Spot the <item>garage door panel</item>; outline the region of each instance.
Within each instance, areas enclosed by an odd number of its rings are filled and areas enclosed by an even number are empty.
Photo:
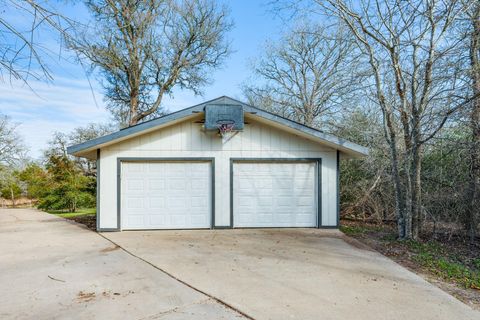
[[[131,163],[131,165],[124,169],[129,173],[139,173],[144,171],[144,164],[142,163]]]
[[[149,183],[149,187],[150,191],[155,191],[164,190],[165,188],[165,179],[161,178],[152,178],[148,180]]]
[[[296,212],[292,213],[292,207],[290,206],[282,206],[278,205],[274,207],[272,211],[278,214],[278,215],[287,214],[291,215],[296,214],[298,214],[298,211],[295,207],[295,211]]]
[[[136,209],[143,209],[144,207],[144,199],[142,198],[138,198],[131,196],[126,202],[126,208],[133,211]]]
[[[208,223],[205,216],[202,214],[200,215],[192,215],[191,218],[192,224],[196,224],[195,225]]]
[[[132,226],[142,226],[144,223],[144,216],[142,215],[130,215],[126,218],[128,219],[128,224]]]
[[[161,229],[206,228],[210,227],[212,207],[211,202],[212,198],[211,189],[212,184],[211,177],[211,162],[149,162],[145,163],[127,162],[122,162],[121,197],[121,215],[122,229]]]
[[[291,196],[286,197],[286,196],[284,197],[279,197],[276,202],[279,207],[288,207],[290,209],[292,207],[291,202]]]
[[[296,197],[296,205],[299,206],[310,206],[312,202],[313,201],[314,201],[313,197],[306,197],[302,192],[302,196],[300,196]]]
[[[245,163],[238,162],[233,164],[233,201],[234,227],[315,227],[317,222],[316,177],[316,162],[288,163],[277,163],[273,162],[255,163],[251,162]]]
[[[310,199],[315,197],[315,191],[310,189],[294,189],[295,195],[297,199],[300,198],[306,198]]]
[[[164,169],[167,177],[181,177],[185,176],[185,172],[186,168],[184,167],[183,163],[175,162],[171,162],[173,163],[165,163]],[[153,165],[157,165],[155,162],[154,164],[150,164]]]
[[[310,185],[307,183],[305,181],[308,181],[308,177],[297,177],[300,179],[305,180],[303,181],[294,181],[294,183],[291,187],[297,191],[298,192],[302,192],[307,190],[311,190]]]
[[[258,221],[261,223],[268,224],[273,222],[273,214],[269,213],[265,213],[267,214],[259,214],[258,217]]]
[[[260,196],[262,197],[257,197],[257,205],[260,207],[271,207],[273,204],[273,200],[271,197],[265,196]],[[249,199],[248,198],[244,198],[245,200],[243,201],[249,201]]]
[[[209,172],[208,168],[207,168],[203,166],[195,165],[193,166],[194,170],[191,173],[191,177],[196,178],[204,178],[206,173],[207,175]]]
[[[191,198],[191,204],[192,208],[203,208],[208,207],[207,200],[205,197],[201,197],[195,196]]]
[[[234,217],[237,219],[238,217],[238,222],[242,224],[244,223],[248,223],[252,220],[253,216],[253,215],[248,213],[244,214],[243,213],[239,213],[238,216]]]
[[[132,179],[128,181],[126,187],[128,191],[132,192],[137,191],[144,192],[144,180],[142,179]]]
[[[202,193],[202,191],[208,192],[208,180],[202,179],[191,179],[191,185],[193,190],[197,190],[195,191],[198,192]]]
[[[300,215],[298,221],[302,223],[313,224],[311,223],[316,223],[316,219],[312,218],[311,215]]]
[[[244,177],[246,178],[239,178],[238,184],[238,188],[246,190],[251,190],[254,183],[253,182],[249,177]]]
[[[185,178],[182,178],[172,177],[168,179],[168,183],[169,189],[177,190],[181,191],[185,191],[186,189],[186,183]]]
[[[292,198],[294,198],[295,193],[293,188],[288,189],[284,188],[276,188],[273,192],[275,193],[277,198],[287,197]]]
[[[279,214],[278,217],[278,221],[281,223],[293,223],[294,221],[292,215],[287,213],[288,214]]]
[[[292,183],[292,179],[290,177],[287,179],[278,179],[280,178],[275,179],[275,183],[277,188],[280,189],[293,189]]]
[[[185,225],[187,219],[185,215],[180,213],[181,214],[175,214],[170,216],[170,218],[173,224],[176,225]]]
[[[168,165],[163,166],[159,166],[155,164],[157,163],[142,163],[141,165],[148,167],[148,171],[152,173],[165,173],[166,168],[168,168]]]
[[[147,217],[149,219],[150,223],[154,225],[158,225],[165,224],[165,219],[166,219],[165,215],[159,214],[152,214]]]

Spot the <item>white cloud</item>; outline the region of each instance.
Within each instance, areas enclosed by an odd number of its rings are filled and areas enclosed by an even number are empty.
[[[104,107],[102,95],[96,90],[91,90],[87,80],[57,78],[53,84],[48,84],[38,81],[29,82],[31,89],[20,82],[6,83],[0,83],[0,112],[11,117],[14,122],[20,123],[18,130],[30,148],[30,157],[38,158],[54,131],[68,132],[77,127],[93,122],[107,122],[110,116]]]
[[[92,80],[93,91],[90,87],[88,80],[84,78],[80,79],[61,77],[56,76],[54,82],[50,84],[38,81],[29,81],[30,88],[19,81],[11,83],[0,83],[0,113],[10,116],[14,122],[19,123],[18,130],[30,150],[29,155],[33,158],[39,158],[55,131],[67,133],[76,127],[92,123],[106,122],[110,120],[110,114],[105,107],[98,83]],[[168,111],[173,112],[217,97],[224,94],[214,87],[209,87],[204,96],[195,96],[192,92],[177,90],[173,91],[175,98],[165,97],[162,104]]]

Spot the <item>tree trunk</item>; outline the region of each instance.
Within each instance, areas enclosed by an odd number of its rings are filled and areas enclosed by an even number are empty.
[[[304,106],[304,115],[303,124],[310,127],[313,127],[313,122],[315,117],[313,113],[313,106],[307,105],[308,106]]]
[[[414,239],[418,239],[419,234],[422,229],[422,221],[421,217],[422,207],[422,201],[421,197],[422,193],[421,184],[421,171],[422,145],[416,145],[413,150],[412,161],[412,171],[411,175],[412,183],[412,237]]]
[[[395,200],[395,212],[397,221],[398,237],[400,239],[405,239],[407,235],[407,224],[408,222],[406,218],[406,214],[405,209],[406,209],[405,202],[405,197],[401,182],[401,177],[400,177],[398,160],[395,149],[395,155],[392,154],[392,177],[394,186]]]
[[[131,90],[130,99],[131,99],[130,104],[130,113],[128,121],[129,121],[128,125],[131,126],[136,125],[138,121],[137,122],[138,106],[138,90],[134,89]]]
[[[13,188],[10,188],[11,197],[12,203],[12,207],[15,208],[16,206],[14,193]]]
[[[477,4],[472,15],[472,31],[470,45],[470,63],[471,69],[472,91],[474,98],[472,102],[472,107],[470,117],[470,125],[472,133],[472,144],[470,148],[470,167],[469,178],[468,207],[466,217],[466,228],[472,244],[476,238],[478,220],[477,213],[480,202],[480,96],[479,98],[480,91],[480,5]]]
[[[403,240],[406,236],[406,227],[404,193],[401,182],[399,167],[398,153],[396,141],[396,135],[392,120],[392,115],[386,109],[384,112],[384,117],[386,124],[386,130],[385,134],[389,144],[391,156],[392,176],[393,183],[394,187],[395,199],[395,215],[397,220],[398,238]]]
[[[404,199],[405,207],[404,211],[405,221],[405,234],[403,240],[412,239],[412,223],[413,219],[412,215],[413,215],[412,191],[411,160],[411,154],[407,154],[405,161],[404,168],[404,176],[405,184]]]

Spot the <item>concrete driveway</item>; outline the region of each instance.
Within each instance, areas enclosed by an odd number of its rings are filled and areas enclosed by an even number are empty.
[[[0,209],[0,319],[243,319],[238,313],[209,297],[172,278],[148,263],[134,257],[101,236],[78,225],[39,211],[18,209],[12,210]]]
[[[378,253],[351,245],[343,240],[341,233],[334,231],[310,229],[245,229],[243,230],[165,231],[106,233],[104,235],[130,252],[196,288],[215,297],[255,319],[402,319],[457,319],[480,319],[479,313],[426,281]]]

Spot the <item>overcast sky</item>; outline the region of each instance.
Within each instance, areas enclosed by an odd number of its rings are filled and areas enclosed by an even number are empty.
[[[39,158],[53,132],[58,131],[67,133],[74,128],[93,122],[108,122],[111,116],[104,108],[102,91],[96,77],[87,78],[84,68],[75,63],[73,57],[62,50],[54,33],[41,31],[37,36],[37,41],[52,53],[46,59],[54,79],[51,83],[31,80],[28,88],[20,82],[4,78],[0,83],[0,113],[10,116],[13,122],[18,123],[18,131],[29,148],[31,158]],[[195,96],[188,92],[176,91],[173,99],[165,98],[163,106],[172,112],[219,96],[226,95],[242,99],[240,85],[248,80],[251,75],[249,67],[251,60],[259,56],[266,41],[279,36],[282,24],[279,20],[274,18],[263,0],[222,0],[231,9],[231,17],[236,25],[229,35],[234,52],[226,61],[222,69],[213,73],[213,84],[204,89],[204,96]],[[88,13],[81,4],[73,5],[69,2],[61,2],[57,9],[81,21],[88,20]],[[20,28],[25,28],[26,19],[10,8],[2,8],[6,14]]]

